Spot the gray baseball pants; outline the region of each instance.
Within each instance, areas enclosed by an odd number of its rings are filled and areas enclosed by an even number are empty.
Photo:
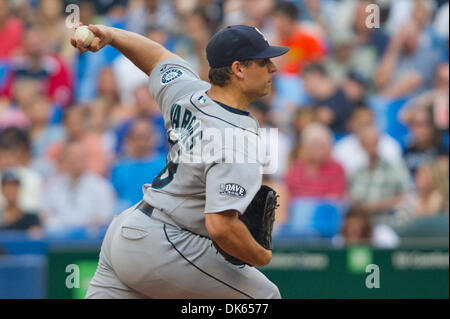
[[[86,298],[98,298],[102,299],[121,298],[191,298],[233,299],[237,298],[252,299],[282,298],[276,285],[269,280],[256,268],[247,266],[236,266],[228,262],[217,252],[210,239],[180,228],[168,222],[166,218],[155,209],[151,218],[143,213],[134,206],[122,213],[113,220],[108,229],[102,244],[98,266],[87,292]]]

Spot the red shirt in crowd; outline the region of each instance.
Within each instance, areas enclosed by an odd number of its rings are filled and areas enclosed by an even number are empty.
[[[37,69],[32,68],[29,57],[25,56],[20,56],[10,59],[9,68],[5,82],[0,90],[0,96],[12,97],[13,88],[16,81],[20,79],[33,79],[38,81],[42,87],[42,91],[52,100],[52,102],[62,106],[68,106],[72,101],[72,95],[73,85],[70,69],[58,55],[47,55],[42,58],[41,63]]]
[[[341,199],[345,196],[346,193],[347,183],[344,170],[339,163],[331,159],[329,159],[315,170],[313,170],[304,160],[299,160],[287,171],[286,178],[287,185],[291,198],[306,197],[314,198]]]
[[[1,28],[0,26],[0,59],[5,58],[18,54],[22,49],[22,45],[24,28],[23,24],[20,19],[14,18],[9,18]]]
[[[281,73],[295,74],[299,74],[304,66],[309,63],[317,61],[321,59],[325,56],[326,51],[324,46],[318,38],[308,32],[305,31],[301,28],[297,28],[290,37],[282,39],[282,45],[290,47],[290,49],[284,57],[285,61],[281,69]]]

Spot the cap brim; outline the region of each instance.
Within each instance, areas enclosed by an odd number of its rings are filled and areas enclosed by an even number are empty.
[[[282,55],[288,52],[290,48],[289,47],[281,46],[270,46],[265,49],[265,50],[258,54],[252,57],[252,59],[271,58],[277,57]]]

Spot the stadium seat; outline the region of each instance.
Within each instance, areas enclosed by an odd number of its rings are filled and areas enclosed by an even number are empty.
[[[300,199],[296,199],[291,202],[288,221],[279,229],[275,236],[277,238],[307,237],[324,238],[331,238],[336,235],[339,230],[344,212],[347,205],[345,202],[315,199],[302,198]]]

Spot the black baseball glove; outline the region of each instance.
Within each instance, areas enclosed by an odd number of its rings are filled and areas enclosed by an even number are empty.
[[[267,249],[272,250],[272,233],[275,216],[275,211],[278,206],[277,200],[278,196],[274,190],[268,186],[264,185],[263,184],[244,213],[238,217],[247,227],[254,238],[260,245]],[[239,259],[228,254],[214,242],[213,242],[218,252],[229,262],[235,265],[243,265],[248,264]]]

